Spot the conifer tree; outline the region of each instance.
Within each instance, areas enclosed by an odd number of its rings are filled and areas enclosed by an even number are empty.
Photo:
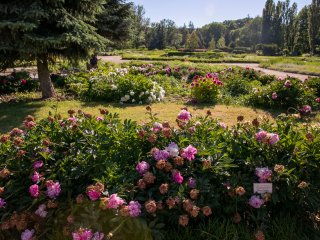
[[[97,14],[103,9],[104,0],[36,0],[26,0],[22,1],[12,0],[2,0],[0,6],[0,57],[9,59],[8,63],[16,59],[21,59],[36,60],[37,64],[38,74],[43,98],[50,98],[55,96],[55,92],[50,77],[48,63],[51,58],[59,57],[68,58],[72,60],[87,57],[91,49],[99,49],[105,46],[108,41],[97,33],[94,26]]]

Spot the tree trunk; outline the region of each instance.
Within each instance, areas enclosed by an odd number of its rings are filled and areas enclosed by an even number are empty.
[[[49,98],[53,98],[56,96],[53,85],[50,78],[50,73],[48,67],[48,61],[47,56],[41,56],[37,58],[37,64],[38,76],[40,84],[40,88],[42,93],[42,98],[45,99]]]

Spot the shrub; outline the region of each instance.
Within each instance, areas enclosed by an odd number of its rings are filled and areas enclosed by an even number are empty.
[[[263,55],[270,56],[275,56],[278,52],[279,50],[277,44],[258,44],[256,47],[257,50],[261,50],[263,54]]]
[[[307,86],[315,91],[316,96],[319,97],[320,97],[320,79],[319,77],[317,78],[311,78],[307,80],[306,81]]]
[[[14,72],[11,74],[7,76],[0,76],[0,94],[6,94],[16,92],[24,92],[29,91],[27,92],[33,91],[37,89],[39,85],[37,81],[31,78],[28,72]]]
[[[197,102],[204,103],[215,103],[217,100],[218,96],[220,92],[220,88],[223,84],[217,77],[212,74],[207,74],[207,76],[205,77],[194,77],[194,79],[190,86],[191,86],[191,97],[193,97]]]

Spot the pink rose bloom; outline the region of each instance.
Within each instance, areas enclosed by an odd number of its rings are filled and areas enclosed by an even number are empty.
[[[279,140],[279,135],[277,134],[272,133],[268,133],[267,135],[268,143],[271,145],[275,145],[280,139]]]
[[[154,159],[158,161],[161,160],[166,160],[170,157],[170,153],[165,150],[155,150],[153,154],[153,157],[156,158]]]
[[[272,95],[272,99],[275,100],[279,97],[278,96],[276,92],[275,91]]]
[[[193,188],[197,187],[196,186],[196,179],[195,179],[191,177],[188,179],[188,187]]]
[[[191,117],[191,116],[190,112],[186,111],[187,110],[182,110],[178,115],[178,119],[184,121],[189,121]]]
[[[261,131],[257,133],[256,133],[255,137],[257,141],[261,142],[266,138],[268,133],[265,131]]]
[[[172,174],[172,178],[175,183],[182,184],[184,179],[180,172],[178,171],[173,171]]]
[[[21,240],[30,240],[32,239],[35,232],[35,230],[33,229],[31,230],[27,229],[21,233]]]
[[[77,232],[73,232],[72,234],[73,240],[92,240],[93,234],[91,230],[86,229],[84,230],[81,229]]]
[[[101,116],[99,116],[95,119],[98,121],[103,121],[105,119]]]
[[[156,133],[160,131],[163,127],[161,123],[156,122],[153,124],[153,128],[152,129],[154,133]]]
[[[272,172],[269,168],[265,167],[266,168],[256,168],[255,174],[259,177],[259,182],[262,183],[266,183],[271,177],[272,176]]]
[[[150,166],[147,162],[143,161],[139,163],[138,163],[136,167],[136,170],[142,175],[148,171],[150,167]]]
[[[257,209],[261,207],[264,203],[264,200],[259,197],[255,195],[254,195],[250,198],[249,203],[249,205],[253,207],[253,208],[257,208]]]
[[[101,192],[99,191],[97,191],[93,189],[90,190],[89,191],[88,189],[87,194],[90,199],[90,200],[95,201],[99,199],[101,195]]]
[[[129,213],[131,217],[136,217],[140,216],[141,212],[141,206],[139,202],[135,201],[130,201],[129,206],[128,204]]]
[[[32,178],[31,178],[33,182],[37,183],[40,179],[41,175],[36,171],[35,171],[32,176]]]
[[[120,206],[124,204],[124,200],[117,196],[117,194],[112,194],[108,200],[107,208],[108,207],[110,209],[116,209]]]
[[[41,161],[37,161],[33,163],[33,167],[34,169],[38,169],[42,167],[43,166],[43,162],[40,160]]]
[[[314,100],[318,103],[320,103],[320,98],[316,98],[316,100]]]
[[[195,159],[195,155],[197,154],[197,149],[195,148],[191,145],[190,144],[187,148],[183,149],[183,153],[180,155],[184,158],[185,158],[190,161],[194,159]]]
[[[292,85],[291,81],[289,80],[287,80],[284,85],[286,88],[290,88]]]
[[[52,180],[48,180],[46,183],[47,189],[47,196],[50,198],[54,198],[58,197],[61,191],[61,188],[59,182],[53,182]]]
[[[0,198],[0,209],[5,207],[6,203],[6,201],[2,198]]]
[[[43,218],[45,218],[47,216],[48,212],[46,211],[44,210],[46,210],[46,206],[45,204],[41,204],[35,212],[35,214]]]
[[[40,194],[39,190],[39,186],[37,184],[33,184],[35,185],[31,185],[29,188],[29,192],[30,194],[33,198],[37,198]]]

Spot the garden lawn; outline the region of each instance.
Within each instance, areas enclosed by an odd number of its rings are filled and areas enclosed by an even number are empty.
[[[50,110],[53,113],[60,113],[64,116],[66,116],[69,109],[80,110],[98,116],[99,114],[99,108],[106,108],[113,113],[118,113],[122,119],[131,119],[142,123],[149,120],[146,114],[146,105],[129,105],[111,104],[100,102],[84,102],[73,100],[71,101],[62,101],[58,102],[50,101],[38,101],[23,103],[4,103],[0,104],[0,133],[4,133],[9,131],[15,127],[21,127],[24,119],[27,115],[31,115],[35,116],[37,120],[47,117]],[[240,106],[212,105],[199,105],[195,106],[187,106],[191,111],[194,115],[205,115],[208,109],[210,109],[214,118],[220,119],[228,125],[234,124],[237,120],[237,116],[241,115],[245,116],[245,120],[251,120],[260,116],[266,115],[271,119],[275,115],[263,110],[253,110],[255,109]],[[153,112],[158,114],[157,117],[161,120],[165,120],[174,123],[178,112],[181,108],[186,106],[182,103],[177,103],[165,102],[152,105]]]

